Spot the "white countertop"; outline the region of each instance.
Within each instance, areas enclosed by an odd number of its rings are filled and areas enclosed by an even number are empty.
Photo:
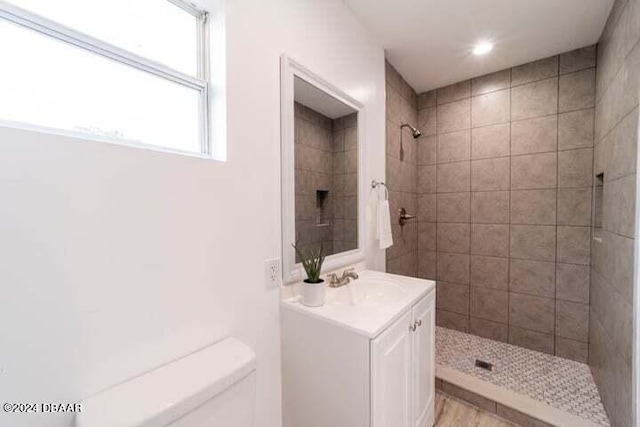
[[[378,335],[397,319],[409,308],[424,296],[436,289],[434,281],[367,270],[358,271],[359,278],[351,284],[338,288],[326,287],[326,304],[320,307],[309,307],[302,304],[297,296],[283,299],[281,303],[282,308],[296,311],[342,327],[369,338],[374,338]],[[371,297],[376,299],[375,303],[361,303],[366,297],[368,282],[371,290],[376,286],[388,286],[392,294],[387,299],[384,291],[378,292]],[[353,300],[355,304],[348,303]]]

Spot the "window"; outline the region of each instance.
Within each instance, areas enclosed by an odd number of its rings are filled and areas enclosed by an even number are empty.
[[[0,95],[0,119],[6,123],[17,123],[90,135],[113,141],[158,147],[175,151],[209,155],[211,151],[209,140],[209,88],[207,14],[179,0],[11,0],[11,4],[0,3]]]

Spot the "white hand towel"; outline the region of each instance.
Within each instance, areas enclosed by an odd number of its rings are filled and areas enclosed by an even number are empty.
[[[377,237],[379,241],[379,245],[380,249],[385,249],[393,245],[393,240],[392,236],[391,223],[390,208],[388,200],[379,200],[377,210]]]

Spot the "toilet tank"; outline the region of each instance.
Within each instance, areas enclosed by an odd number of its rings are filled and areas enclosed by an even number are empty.
[[[137,377],[82,401],[82,412],[77,414],[75,422],[76,427],[236,427],[254,427],[253,413],[255,402],[255,379],[256,359],[254,350],[235,338],[227,338],[217,343]]]

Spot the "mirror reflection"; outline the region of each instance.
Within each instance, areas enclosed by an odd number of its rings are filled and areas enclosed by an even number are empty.
[[[298,77],[295,77],[294,89],[295,167],[295,236],[298,247],[304,251],[323,245],[326,256],[352,250],[358,248],[358,116],[355,110]],[[300,261],[296,254],[296,263]]]

